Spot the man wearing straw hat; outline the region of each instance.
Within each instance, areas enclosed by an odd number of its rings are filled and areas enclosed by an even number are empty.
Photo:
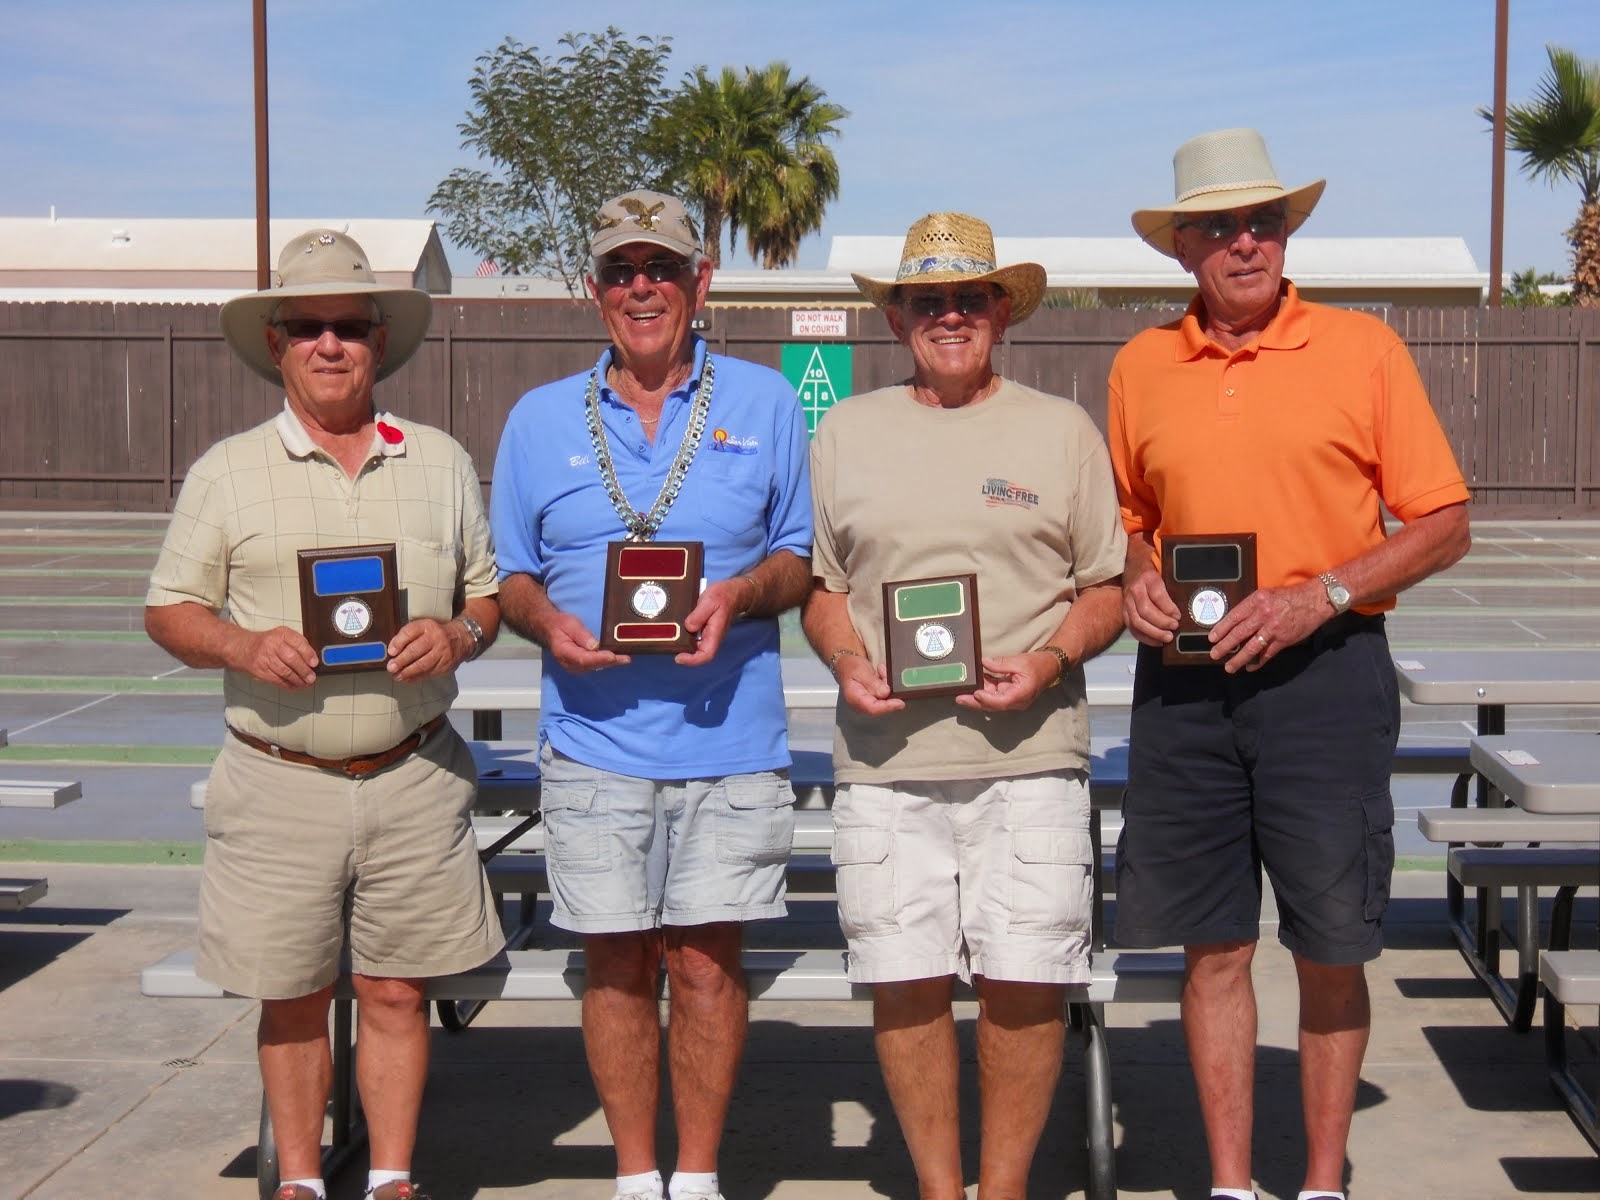
[[[1110,375],[1109,440],[1129,542],[1123,616],[1140,646],[1132,715],[1129,783],[1118,860],[1116,938],[1129,946],[1184,945],[1188,962],[1182,1010],[1209,1146],[1214,1196],[1250,1199],[1256,1006],[1251,981],[1264,865],[1278,902],[1280,941],[1291,951],[1299,979],[1301,1080],[1307,1152],[1302,1198],[1343,1198],[1345,1149],[1371,1018],[1363,964],[1378,954],[1393,861],[1390,770],[1399,727],[1398,694],[1382,617],[1400,591],[1457,561],[1468,549],[1467,489],[1404,344],[1374,317],[1305,302],[1284,275],[1285,244],[1322,196],[1324,180],[1289,190],[1279,182],[1259,132],[1233,128],[1191,138],[1174,155],[1176,201],[1132,215],[1140,237],[1194,274],[1199,291],[1182,320],[1137,335],[1117,356]],[[1195,663],[1167,666],[1162,656],[1184,619],[1160,568],[1164,538],[1254,534],[1257,583],[1194,641]],[[1387,536],[1385,508],[1403,524]]]
[[[812,451],[816,577],[802,617],[807,637],[840,682],[834,755],[837,890],[851,981],[873,984],[877,1053],[925,1200],[964,1195],[958,1119],[958,1051],[951,1004],[954,976],[974,981],[980,1002],[977,1035],[982,1113],[979,1196],[1022,1196],[1060,1069],[1066,985],[1086,983],[1097,852],[1089,837],[1089,733],[1083,664],[1120,633],[1120,579],[1125,547],[1104,440],[1079,406],[996,375],[990,359],[1009,327],[1031,316],[1045,291],[1045,270],[1034,262],[998,267],[990,227],[963,213],[933,213],[911,226],[894,280],[853,276],[912,359],[909,380],[838,403],[821,421]],[[893,695],[886,672],[885,583],[974,574],[981,665],[961,695]],[[928,653],[945,654],[946,626]]]
[[[691,327],[713,275],[694,224],[677,198],[638,189],[602,204],[591,237],[588,283],[610,342],[591,369],[532,390],[513,407],[498,450],[491,503],[507,622],[543,648],[539,759],[554,924],[584,936],[587,982],[583,1003],[584,1046],[616,1151],[616,1196],[660,1200],[655,1128],[661,1079],[660,978],[663,960],[671,992],[668,1043],[678,1155],[667,1189],[675,1200],[719,1197],[718,1151],[747,1028],[747,992],[741,964],[742,923],[784,915],[784,879],[794,824],[777,615],[799,603],[808,584],[811,535],[805,421],[791,385],[769,368],[712,353]],[[623,584],[611,569],[611,544],[637,551],[678,562],[686,543],[700,548],[702,568]],[[599,638],[647,636],[666,625],[666,647]]]
[[[190,468],[147,593],[146,628],[155,641],[190,667],[222,668],[227,736],[207,786],[197,974],[230,992],[262,999],[257,1052],[281,1168],[276,1200],[324,1198],[319,1150],[332,1073],[327,1014],[345,950],[359,1007],[358,1078],[371,1147],[368,1194],[380,1200],[425,1200],[410,1181],[410,1165],[430,1050],[423,980],[478,966],[504,944],[469,820],[477,778],[470,752],[444,718],[456,693],[453,670],[492,640],[499,625],[495,563],[476,473],[466,452],[444,433],[376,409],[373,387],[412,357],[428,329],[432,302],[422,291],[378,284],[360,246],[344,232],[311,229],[284,247],[274,287],[228,301],[220,318],[227,343],[247,367],[287,393],[277,417],[212,447]],[[369,669],[335,671],[339,647],[313,648],[319,610],[302,611],[299,551],[335,551],[325,561],[383,574],[383,554],[342,556],[339,547],[392,545],[397,579],[382,581],[405,599],[388,642],[359,637],[363,629],[383,630],[384,591],[366,590],[339,603],[340,632],[375,650]]]

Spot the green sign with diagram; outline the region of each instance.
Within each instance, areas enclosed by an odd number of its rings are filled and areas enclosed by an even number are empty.
[[[781,372],[795,389],[805,412],[809,431],[814,435],[820,416],[839,399],[852,394],[852,346],[836,344],[804,343],[782,345]]]

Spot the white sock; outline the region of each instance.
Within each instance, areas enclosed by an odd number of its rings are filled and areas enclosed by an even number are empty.
[[[313,1192],[319,1200],[326,1200],[326,1188],[322,1178],[303,1178],[301,1179],[288,1179],[280,1180],[279,1189],[291,1185],[307,1188]]]
[[[1346,1200],[1345,1193],[1341,1191],[1315,1190],[1304,1190],[1298,1193],[1297,1200]]]
[[[1257,1200],[1256,1194],[1251,1190],[1212,1187],[1210,1195],[1213,1200]]]
[[[719,1178],[717,1172],[693,1173],[675,1171],[669,1184],[668,1193],[672,1200],[677,1200],[685,1196],[715,1196],[719,1194]]]
[[[618,1196],[635,1195],[648,1193],[659,1198],[663,1195],[663,1180],[658,1169],[644,1173],[617,1177],[616,1190]]]
[[[369,1170],[366,1190],[369,1195],[385,1183],[410,1180],[410,1170],[380,1170]]]

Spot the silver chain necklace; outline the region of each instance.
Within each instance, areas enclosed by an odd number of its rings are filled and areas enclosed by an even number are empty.
[[[610,501],[628,531],[627,541],[644,542],[652,540],[680,491],[687,471],[697,452],[706,424],[714,383],[714,365],[708,351],[690,413],[688,425],[667,476],[649,512],[641,514],[627,499],[620,488],[602,421],[599,400],[599,365],[591,371],[585,395],[585,420],[603,486]]]

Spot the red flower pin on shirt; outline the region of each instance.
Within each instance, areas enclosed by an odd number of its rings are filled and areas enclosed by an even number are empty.
[[[382,421],[377,421],[376,425],[377,431],[385,442],[391,445],[397,445],[403,442],[405,436],[401,430]]]

